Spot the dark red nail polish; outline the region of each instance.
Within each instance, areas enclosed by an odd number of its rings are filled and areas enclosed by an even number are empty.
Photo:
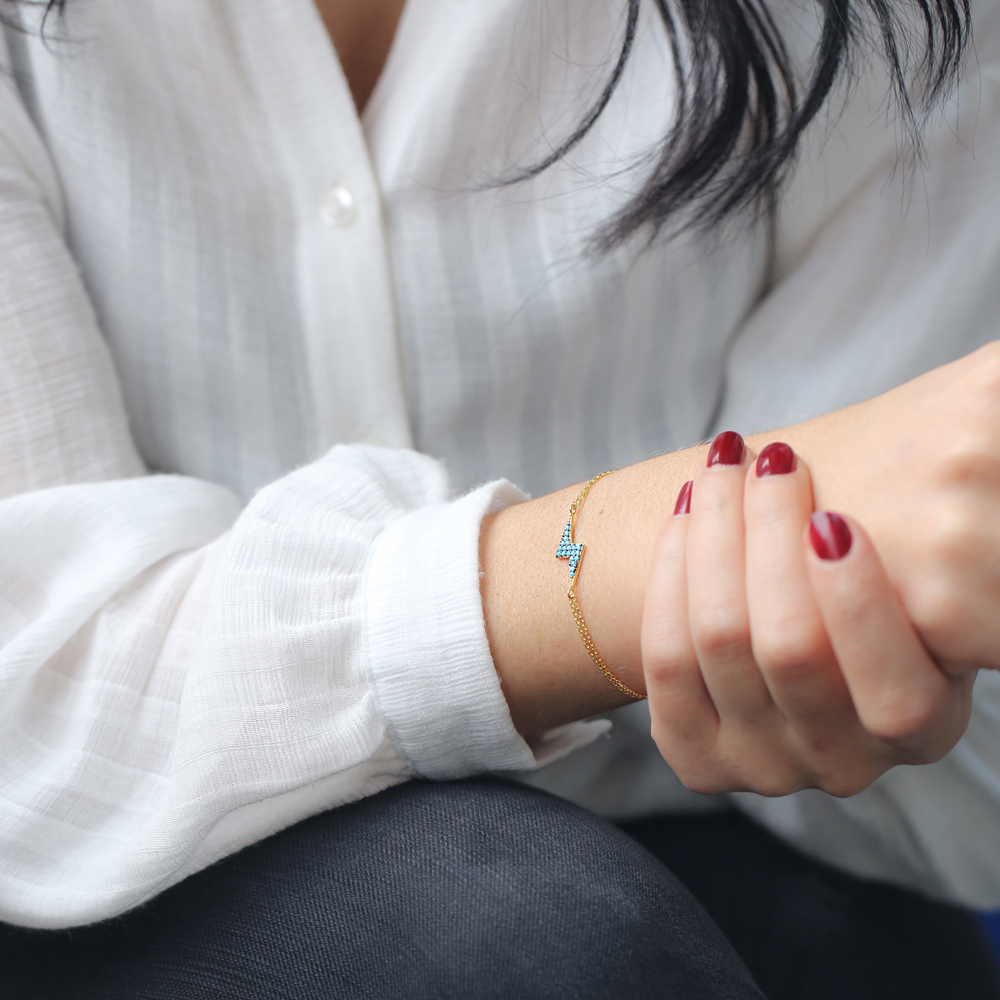
[[[744,450],[744,440],[737,432],[727,431],[719,434],[714,440],[710,449],[707,461],[708,468],[717,465],[739,465],[742,461]]]
[[[811,543],[818,557],[827,561],[835,561],[841,559],[847,555],[852,545],[852,534],[849,526],[845,520],[835,513],[817,512],[811,516],[809,532]]]
[[[688,480],[681,488],[678,495],[674,510],[674,515],[685,515],[690,513],[692,492],[693,488],[693,480]]]
[[[775,442],[768,445],[763,449],[758,457],[756,465],[756,477],[791,474],[795,467],[795,454],[791,447],[781,442]]]

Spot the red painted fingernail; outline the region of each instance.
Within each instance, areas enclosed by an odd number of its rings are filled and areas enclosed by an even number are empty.
[[[761,451],[756,464],[756,477],[764,477],[774,475],[783,475],[791,473],[795,466],[795,458],[794,451],[786,444],[779,442],[775,442],[768,445]]]
[[[693,480],[688,480],[681,488],[678,495],[674,510],[674,516],[690,514],[693,484]]]
[[[727,431],[719,434],[714,440],[710,449],[707,461],[708,468],[717,465],[740,465],[744,452],[744,440],[737,432]]]
[[[852,545],[852,534],[849,526],[845,520],[835,513],[817,512],[811,516],[809,532],[811,543],[818,557],[827,561],[834,561],[844,558],[849,552]]]

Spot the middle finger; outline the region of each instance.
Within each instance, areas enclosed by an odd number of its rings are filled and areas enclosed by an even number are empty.
[[[752,455],[736,432],[723,432],[713,442],[706,463],[695,476],[687,541],[688,601],[691,636],[707,687],[720,716],[754,722],[775,706],[752,657],[744,564],[744,516],[743,497],[745,474]]]

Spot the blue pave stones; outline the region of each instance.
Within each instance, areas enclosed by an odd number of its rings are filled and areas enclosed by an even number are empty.
[[[568,559],[571,582],[575,579],[584,548],[584,544],[572,542],[572,519],[566,525],[556,552],[557,559]]]

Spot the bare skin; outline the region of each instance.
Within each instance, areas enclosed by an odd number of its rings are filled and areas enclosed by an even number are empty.
[[[385,65],[406,0],[314,0],[333,43],[359,113],[365,108]]]
[[[778,796],[813,786],[842,797],[862,790],[885,771],[899,763],[919,764],[938,760],[953,747],[968,725],[975,670],[947,673],[929,655],[903,609],[863,528],[852,519],[813,515],[813,491],[807,464],[780,445],[763,454],[760,468],[751,449],[745,449],[740,465],[701,467],[694,480],[690,512],[667,517],[654,552],[646,588],[642,650],[655,741],[686,786],[703,791],[744,789]]]
[[[579,491],[579,484],[509,509],[485,520],[481,540],[482,589],[488,636],[516,728],[526,736],[627,703],[630,699],[614,690],[592,662],[580,638],[566,596],[569,579],[567,563],[554,557],[571,502]],[[703,447],[666,455],[619,471],[595,484],[576,517],[575,539],[586,544],[576,591],[595,643],[616,676],[635,690],[645,692],[639,640],[645,584],[655,538],[665,516],[671,512],[680,486],[694,475],[708,450]]]

